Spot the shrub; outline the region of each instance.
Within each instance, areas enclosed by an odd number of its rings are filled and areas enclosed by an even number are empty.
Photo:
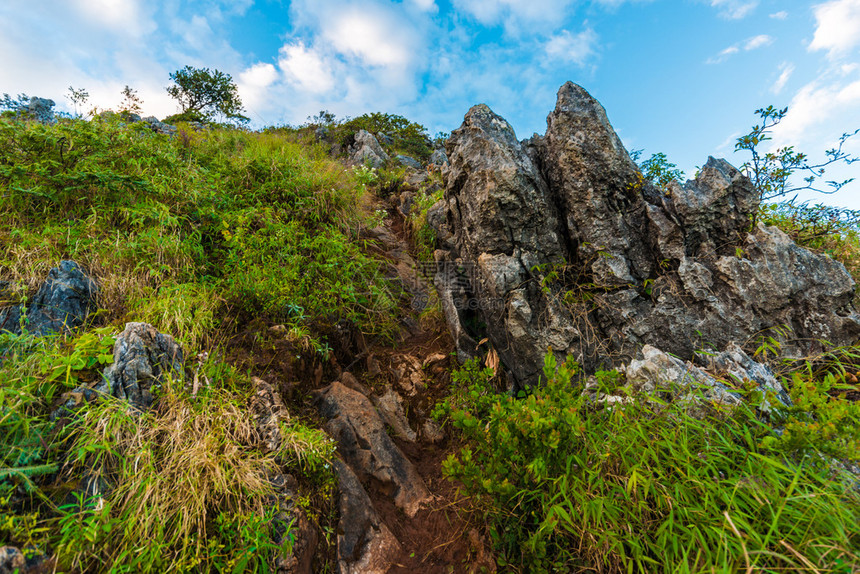
[[[792,463],[766,445],[773,432],[745,408],[727,413],[715,411],[702,420],[690,417],[681,405],[668,405],[656,410],[644,402],[599,409],[590,408],[581,394],[582,385],[572,382],[577,370],[574,363],[557,366],[551,353],[546,358],[544,386],[518,398],[493,394],[488,387],[492,372],[468,365],[454,377],[459,390],[435,412],[462,432],[467,445],[443,464],[446,475],[461,482],[464,492],[477,498],[487,516],[491,538],[500,552],[500,566],[523,572],[569,572],[587,569],[608,572],[653,571],[678,572],[799,569],[811,565],[848,573],[860,565],[860,542],[855,526],[858,519],[858,492],[830,478],[805,458]]]

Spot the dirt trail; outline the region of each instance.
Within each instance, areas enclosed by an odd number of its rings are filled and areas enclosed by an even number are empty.
[[[422,573],[435,574],[495,572],[494,561],[482,532],[481,518],[457,492],[456,486],[443,476],[441,464],[451,454],[460,448],[448,432],[439,433],[425,427],[435,404],[450,393],[450,370],[456,366],[453,342],[441,317],[423,320],[412,304],[414,297],[425,300],[432,287],[419,273],[412,255],[403,214],[396,208],[399,203],[396,197],[386,204],[379,200],[373,208],[386,210],[388,214],[382,227],[367,231],[366,236],[372,243],[369,249],[390,263],[388,276],[404,287],[400,305],[400,340],[394,344],[367,339],[348,325],[339,324],[327,336],[334,350],[330,362],[323,364],[310,352],[303,352],[284,337],[282,329],[261,317],[249,325],[231,341],[231,363],[249,368],[254,375],[266,380],[279,389],[290,410],[301,416],[317,419],[322,427],[325,423],[316,412],[311,394],[350,372],[375,399],[393,388],[401,398],[408,423],[418,437],[413,443],[393,436],[395,443],[418,472],[434,499],[411,518],[394,504],[389,489],[373,480],[363,480],[363,485],[382,521],[399,541],[402,551],[391,563],[388,573]],[[404,377],[410,377],[403,364],[420,365],[422,381],[412,394],[404,391]],[[319,548],[317,552],[336,562],[333,539],[329,548]]]

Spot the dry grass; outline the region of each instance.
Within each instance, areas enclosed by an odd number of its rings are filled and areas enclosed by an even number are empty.
[[[260,441],[252,419],[232,394],[217,390],[195,399],[178,393],[169,385],[154,411],[141,415],[130,412],[124,402],[108,400],[90,408],[75,425],[71,452],[78,453],[75,472],[91,467],[114,487],[103,502],[109,506],[111,520],[126,526],[97,545],[81,548],[79,539],[59,552],[60,562],[76,568],[85,568],[97,563],[110,564],[119,560],[143,569],[154,568],[167,572],[184,570],[193,564],[204,570],[212,557],[212,541],[221,538],[215,519],[218,515],[262,517],[266,515],[268,498],[274,493],[266,477],[276,472],[275,453],[264,454],[254,446]]]

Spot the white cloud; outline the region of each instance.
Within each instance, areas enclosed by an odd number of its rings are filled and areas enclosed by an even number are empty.
[[[780,74],[778,78],[771,88],[771,92],[778,95],[783,89],[795,70],[795,66],[791,63],[783,62],[779,67]]]
[[[240,73],[237,82],[238,89],[243,103],[248,110],[254,111],[262,105],[264,105],[267,98],[268,88],[278,80],[280,75],[276,67],[269,63],[260,62],[253,65]]]
[[[553,59],[569,62],[582,66],[588,58],[594,54],[595,48],[597,41],[597,35],[593,30],[589,28],[577,34],[573,34],[566,30],[548,40],[545,45],[545,49],[548,56]]]
[[[773,40],[769,35],[759,35],[750,38],[743,42],[737,43],[722,50],[716,57],[710,58],[705,62],[708,64],[717,64],[722,62],[732,55],[741,51],[751,51],[771,44]]]
[[[747,40],[744,45],[744,50],[748,51],[756,49],[760,47],[766,46],[771,44],[773,40],[770,36],[766,35],[758,35]]]
[[[301,90],[317,94],[327,92],[333,89],[335,85],[335,80],[330,66],[316,50],[306,48],[304,44],[300,42],[286,45],[281,48],[278,65],[292,84],[298,86]]]
[[[503,24],[509,34],[517,35],[524,31],[544,31],[548,25],[554,29],[563,22],[565,13],[570,6],[575,4],[575,0],[453,0],[456,8],[470,15],[482,24],[490,26]]]
[[[73,0],[71,3],[73,8],[89,22],[97,23],[114,33],[138,37],[154,30],[155,24],[151,18],[142,11],[138,0]]]
[[[710,0],[711,6],[719,9],[720,16],[729,19],[742,19],[752,13],[758,5],[758,0]]]
[[[809,47],[811,51],[822,50],[827,50],[830,57],[842,55],[848,52],[860,43],[860,0],[834,0],[817,6],[814,9],[817,26],[813,39]]]
[[[792,99],[788,106],[789,110],[787,116],[774,130],[773,146],[778,147],[808,140],[811,134],[833,126],[833,119],[845,124],[846,119],[852,120],[859,125],[842,125],[838,134],[831,134],[831,137],[839,136],[843,131],[852,131],[860,126],[860,121],[856,112],[860,107],[860,77],[846,82],[838,81],[827,82],[820,78],[802,87]]]
[[[407,66],[412,58],[414,44],[407,31],[402,28],[392,27],[393,19],[381,17],[379,13],[356,8],[337,14],[332,14],[323,31],[323,37],[335,47],[340,53],[356,56],[365,64],[373,66]]]
[[[769,18],[779,20],[785,20],[788,16],[788,12],[784,11],[778,11],[780,12],[773,13],[769,15]]]

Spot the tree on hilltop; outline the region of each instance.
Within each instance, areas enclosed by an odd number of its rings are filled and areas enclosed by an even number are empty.
[[[187,66],[169,75],[174,84],[166,88],[169,95],[177,100],[182,110],[181,117],[175,119],[198,120],[212,120],[215,115],[242,122],[246,122],[250,120],[241,113],[244,109],[238,93],[238,89],[231,76],[218,70]]]

